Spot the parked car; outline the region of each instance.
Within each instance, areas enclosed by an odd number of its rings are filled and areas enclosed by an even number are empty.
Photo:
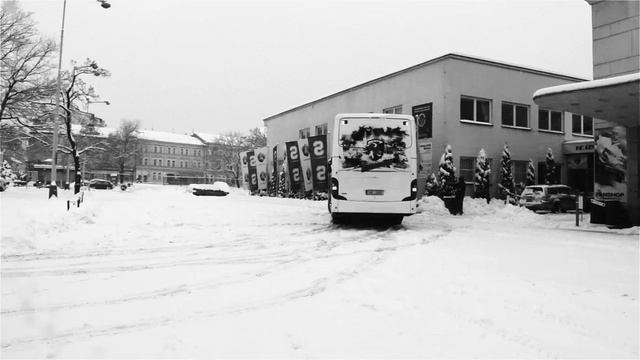
[[[519,204],[533,211],[540,211],[565,212],[568,210],[575,210],[576,206],[576,191],[565,185],[533,185],[525,187],[520,196]]]
[[[110,181],[101,179],[94,179],[89,181],[89,188],[100,189],[113,189],[113,185]]]
[[[2,192],[6,190],[7,184],[7,183],[4,179],[0,178],[0,192]]]
[[[229,187],[226,183],[222,182],[214,182],[214,184],[193,184],[189,185],[193,194],[197,196],[224,196],[228,195],[230,191]]]

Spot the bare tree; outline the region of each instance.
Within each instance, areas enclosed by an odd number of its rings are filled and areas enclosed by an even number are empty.
[[[246,136],[238,132],[230,132],[222,134],[217,138],[220,145],[222,162],[225,169],[232,177],[237,188],[240,186],[239,180],[241,176],[240,158],[239,153],[250,148],[247,142]]]
[[[111,134],[108,139],[109,143],[109,151],[111,156],[119,169],[119,180],[121,184],[123,181],[124,171],[126,166],[135,167],[137,157],[139,156],[138,139],[139,121],[133,120],[128,120],[124,119],[115,133]]]
[[[245,142],[249,147],[254,148],[259,148],[267,146],[267,139],[266,134],[263,129],[257,127],[249,130],[249,135],[245,138]]]
[[[75,180],[74,193],[78,193],[81,185],[82,175],[80,171],[80,156],[83,151],[96,150],[104,150],[104,147],[90,145],[81,151],[79,149],[72,130],[72,126],[74,117],[74,112],[79,112],[79,106],[98,97],[93,87],[87,84],[82,77],[89,75],[106,77],[110,76],[110,72],[98,66],[94,60],[86,59],[84,63],[80,65],[72,61],[73,67],[71,71],[66,71],[63,76],[62,102],[61,106],[64,114],[64,121],[68,144],[66,149],[73,159],[75,174]]]
[[[24,119],[32,116],[42,110],[42,101],[50,96],[54,83],[47,76],[52,68],[49,60],[56,50],[56,45],[54,41],[41,38],[30,13],[20,10],[15,1],[3,1],[0,11],[0,124],[13,120]]]

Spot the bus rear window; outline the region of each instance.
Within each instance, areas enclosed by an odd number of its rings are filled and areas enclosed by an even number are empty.
[[[366,171],[377,169],[384,169],[401,170],[408,169],[408,159],[405,150],[412,145],[411,128],[409,121],[405,119],[373,119],[341,119],[339,126],[339,137],[343,160],[342,167],[346,169],[351,168]]]

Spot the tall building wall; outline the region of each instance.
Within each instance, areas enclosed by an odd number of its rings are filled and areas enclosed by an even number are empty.
[[[593,65],[594,79],[598,79],[633,73],[640,71],[640,1],[635,0],[629,1],[590,1],[592,8],[593,46]]]

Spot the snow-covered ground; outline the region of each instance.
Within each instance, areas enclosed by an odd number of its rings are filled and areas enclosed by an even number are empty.
[[[268,358],[637,358],[639,354],[638,268],[639,264],[639,229],[613,230],[587,223],[576,229],[573,214],[535,214],[522,208],[466,199],[464,216],[450,216],[438,199],[428,198],[421,201],[422,213],[405,219],[402,226],[387,228],[331,225],[325,202],[251,197],[236,189],[227,197],[195,197],[183,187],[136,185],[130,190],[93,190],[86,193],[83,206],[66,211],[65,190],[59,199],[46,200],[46,190],[12,188],[1,194],[1,358],[211,358],[215,357]]]

